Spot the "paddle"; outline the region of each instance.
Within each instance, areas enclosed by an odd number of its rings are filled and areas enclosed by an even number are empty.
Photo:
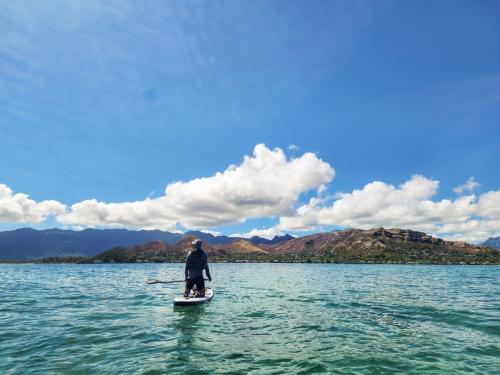
[[[177,280],[167,281],[163,281],[156,279],[148,279],[147,282],[147,284],[153,284],[162,283],[166,284],[171,283],[175,283],[186,282],[183,280]]]
[[[156,284],[161,283],[165,284],[174,283],[183,283],[186,281],[184,280],[179,280],[163,281],[156,279],[149,279],[145,282],[148,284]],[[203,279],[206,281],[209,279]]]

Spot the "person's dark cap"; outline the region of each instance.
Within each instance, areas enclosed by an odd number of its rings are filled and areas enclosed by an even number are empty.
[[[194,246],[200,246],[202,243],[203,242],[199,239],[197,239],[193,241],[192,244]]]

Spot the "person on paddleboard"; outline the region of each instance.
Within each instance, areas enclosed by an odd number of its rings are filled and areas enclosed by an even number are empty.
[[[203,271],[204,270],[209,281],[212,281],[208,264],[208,254],[202,250],[202,240],[197,239],[192,242],[193,250],[189,252],[186,259],[185,274],[186,287],[185,288],[184,296],[188,297],[191,289],[196,285],[197,295],[199,297],[205,297],[205,285]]]

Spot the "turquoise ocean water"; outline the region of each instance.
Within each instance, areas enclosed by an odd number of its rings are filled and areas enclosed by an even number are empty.
[[[0,374],[298,374],[321,373],[356,374],[494,374],[500,371],[500,267],[486,266],[321,265],[309,264],[212,264],[214,299],[206,305],[195,307],[173,307],[172,300],[182,289],[181,285],[146,285],[146,278],[177,279],[182,276],[183,266],[179,264],[113,264],[109,265],[0,265]]]

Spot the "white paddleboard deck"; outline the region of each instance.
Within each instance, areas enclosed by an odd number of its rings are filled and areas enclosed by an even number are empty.
[[[179,306],[183,306],[196,305],[204,303],[212,299],[214,294],[212,289],[208,288],[206,288],[204,297],[194,297],[194,294],[191,290],[190,296],[188,297],[181,296],[175,297],[174,302],[173,300],[174,305]]]

